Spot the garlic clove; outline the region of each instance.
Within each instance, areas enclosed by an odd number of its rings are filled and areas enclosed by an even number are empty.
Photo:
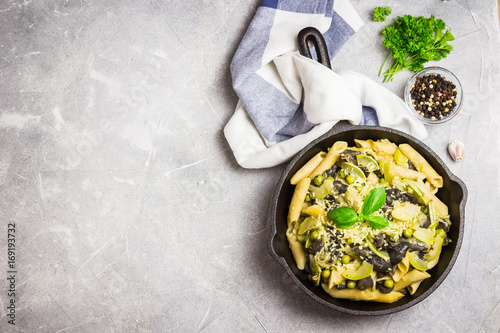
[[[448,146],[448,150],[450,154],[454,161],[457,161],[462,160],[464,154],[465,148],[464,144],[461,142],[457,140],[452,140],[450,144]]]

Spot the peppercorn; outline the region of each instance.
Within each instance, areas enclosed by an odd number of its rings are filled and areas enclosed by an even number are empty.
[[[417,113],[428,119],[435,120],[442,119],[451,114],[456,105],[455,99],[457,95],[456,86],[444,77],[439,74],[429,74],[421,77],[417,77],[415,82],[412,86],[410,93],[413,106]]]

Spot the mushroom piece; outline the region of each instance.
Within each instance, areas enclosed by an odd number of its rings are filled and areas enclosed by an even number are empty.
[[[387,188],[385,189],[386,193],[386,204],[391,205],[392,205],[393,201],[396,200],[403,202],[407,201],[415,205],[419,204],[418,203],[418,198],[413,195],[409,193],[404,193],[399,190],[400,189],[394,188]]]
[[[316,252],[321,250],[323,246],[323,242],[322,238],[318,238],[318,239],[314,241],[312,245],[311,245],[309,249]]]
[[[343,160],[344,161],[352,164],[356,164],[356,156],[360,154],[360,152],[358,151],[347,149],[341,153],[340,158],[339,160]]]
[[[365,177],[368,177],[370,173],[370,171],[368,170],[369,169],[363,166],[359,166],[359,167],[362,171],[364,173]]]
[[[357,288],[360,290],[363,290],[368,289],[373,287],[374,283],[374,282],[371,276],[368,276],[368,277],[358,280],[357,284]]]
[[[326,177],[335,177],[335,175],[338,170],[338,167],[335,163],[332,167],[325,172],[326,173]]]
[[[404,259],[408,250],[419,251],[428,251],[428,248],[416,239],[412,237],[404,241],[399,241],[388,246],[388,250],[391,264],[396,265]]]
[[[339,180],[335,180],[333,184],[335,189],[339,194],[343,194],[347,191],[348,187],[348,185],[343,183],[343,182]]]
[[[440,221],[439,222],[439,223],[437,227],[435,228],[438,229],[442,229],[446,232],[449,232],[450,228],[450,225],[444,222]]]
[[[347,283],[348,282],[344,281],[341,283],[336,285],[335,287],[339,290],[346,289],[347,287]]]
[[[424,228],[428,228],[431,224],[431,220],[429,216],[426,216],[425,222],[420,225],[420,227]]]
[[[382,284],[378,284],[378,288],[382,293],[387,294],[393,291],[394,287],[394,285],[392,288],[388,288],[386,287]]]
[[[391,248],[389,251],[390,260],[391,264],[396,265],[402,261],[406,255],[407,252],[410,247],[407,242],[400,242]]]
[[[372,255],[372,254],[371,250],[367,247],[360,246],[356,246],[352,248],[352,252],[356,253],[359,257],[363,260],[370,258]]]
[[[384,244],[385,238],[385,234],[381,233],[377,235],[374,240],[374,244],[376,247],[380,247]]]
[[[367,259],[368,262],[373,265],[373,269],[374,271],[382,273],[387,274],[391,272],[393,266],[391,262],[383,259],[377,256],[372,256],[371,258]]]
[[[428,248],[426,244],[420,241],[413,237],[410,238],[404,241],[404,243],[407,243],[409,247],[409,249],[416,251],[428,251]]]

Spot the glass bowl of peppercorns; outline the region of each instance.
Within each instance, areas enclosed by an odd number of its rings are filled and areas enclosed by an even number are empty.
[[[408,82],[405,87],[404,97],[406,103],[414,116],[421,121],[427,124],[437,124],[445,122],[452,119],[461,109],[463,99],[463,95],[461,83],[455,75],[447,69],[439,67],[427,67],[416,73]]]

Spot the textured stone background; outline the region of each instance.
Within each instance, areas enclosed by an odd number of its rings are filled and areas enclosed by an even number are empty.
[[[0,108],[0,272],[0,332],[321,332],[325,331],[368,332],[378,329],[388,332],[416,331],[441,332],[498,332],[500,328],[500,244],[498,220],[500,213],[498,127],[500,77],[498,8],[496,1],[462,0],[387,1],[395,14],[435,15],[445,21],[456,37],[453,53],[439,64],[452,70],[463,82],[466,102],[460,115],[446,124],[428,128],[430,135],[426,141],[445,161],[453,172],[465,181],[469,189],[464,245],[453,271],[432,296],[416,306],[401,313],[374,318],[352,317],[327,310],[301,293],[267,251],[267,215],[274,188],[283,166],[262,170],[244,170],[237,165],[221,132],[238,100],[232,89],[229,62],[260,1],[203,0],[180,1],[4,0],[0,2],[0,82],[2,101]],[[377,73],[386,53],[381,45],[381,23],[371,22],[371,12],[381,1],[351,0],[366,24],[345,46],[332,62],[334,68],[354,69],[380,82]],[[16,223],[17,306],[15,327],[7,324],[7,223]],[[455,164],[446,154],[446,145],[453,137],[464,141],[467,149],[464,161]],[[404,72],[386,87],[400,96],[411,72]]]

